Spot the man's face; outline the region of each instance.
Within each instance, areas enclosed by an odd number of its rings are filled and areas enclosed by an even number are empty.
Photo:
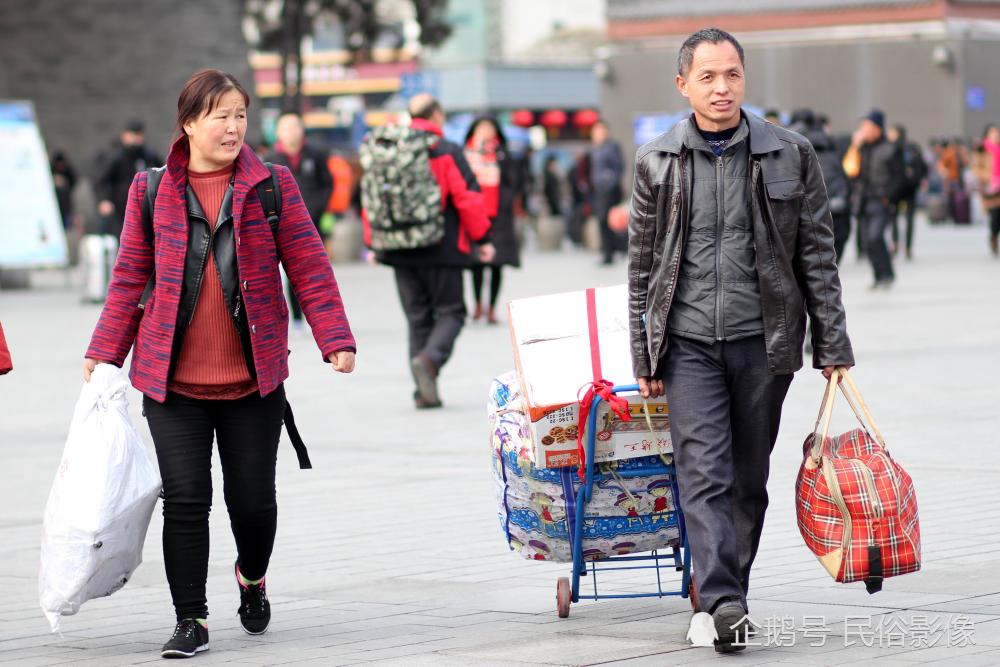
[[[591,130],[591,140],[593,144],[598,145],[604,143],[608,136],[608,132],[607,128],[604,124],[599,122],[594,125]]]
[[[691,69],[684,75],[676,76],[676,85],[681,94],[688,99],[695,115],[699,128],[710,131],[720,131],[734,127],[739,123],[740,109],[744,99],[745,90],[744,69],[736,49],[728,40],[718,43],[702,43],[694,51]]]
[[[143,133],[135,132],[127,130],[120,135],[121,143],[125,146],[138,146],[143,144],[144,138]]]
[[[866,143],[874,143],[882,136],[882,129],[874,122],[868,119],[863,119],[860,125],[860,129]]]
[[[302,122],[298,116],[293,114],[287,114],[280,117],[277,124],[275,135],[277,140],[285,147],[291,150],[296,151],[300,148],[304,140],[304,128]]]
[[[887,141],[894,143],[899,140],[899,131],[895,128],[890,128],[887,132]]]

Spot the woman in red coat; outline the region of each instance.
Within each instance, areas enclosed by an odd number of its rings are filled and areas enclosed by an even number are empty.
[[[0,375],[3,375],[11,371],[13,368],[9,351],[3,332],[2,326],[0,326]]]
[[[280,190],[280,220],[272,233],[256,187],[272,178],[268,169],[244,143],[249,97],[232,75],[216,70],[202,70],[188,80],[178,99],[178,137],[171,148],[152,206],[153,239],[148,239],[141,220],[148,174],[137,173],[130,190],[120,250],[105,305],[85,357],[85,380],[98,362],[121,365],[132,350],[130,379],[144,395],[143,405],[156,450],[163,486],[163,540],[165,567],[178,623],[161,653],[165,657],[189,657],[208,648],[206,585],[209,548],[209,516],[212,494],[211,461],[213,440],[217,441],[224,479],[224,495],[238,552],[234,572],[241,597],[239,615],[245,632],[259,635],[269,627],[270,611],[264,580],[276,532],[275,468],[278,443],[286,407],[282,382],[288,376],[287,349],[288,313],[277,265],[281,262],[299,299],[323,358],[336,372],[352,372],[356,348],[326,251],[287,168],[274,166]],[[153,277],[154,289],[144,308],[138,305],[147,283]]]

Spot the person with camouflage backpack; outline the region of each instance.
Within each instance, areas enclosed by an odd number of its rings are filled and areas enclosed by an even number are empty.
[[[413,121],[408,127],[390,126],[374,129],[363,141],[359,155],[364,173],[361,180],[362,215],[366,245],[375,251],[377,261],[393,268],[400,300],[408,322],[410,369],[415,383],[414,400],[418,410],[442,406],[437,387],[437,375],[448,360],[467,316],[463,295],[463,270],[473,265],[472,242],[479,244],[476,260],[489,264],[496,253],[490,239],[490,223],[478,184],[460,146],[443,138],[444,113],[438,101],[428,94],[419,94],[410,100],[409,111]]]

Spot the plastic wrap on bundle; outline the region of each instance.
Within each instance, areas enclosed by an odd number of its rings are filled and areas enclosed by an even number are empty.
[[[510,548],[528,559],[567,562],[572,560],[568,522],[576,521],[577,495],[580,485],[575,467],[537,468],[531,461],[531,431],[514,371],[497,377],[491,384],[488,401],[492,466],[499,507],[498,517],[504,537]],[[592,495],[583,524],[584,556],[588,560],[665,548],[677,545],[679,534],[673,485],[663,460],[656,455],[599,464]]]

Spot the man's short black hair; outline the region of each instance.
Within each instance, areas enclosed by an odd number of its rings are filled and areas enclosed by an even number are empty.
[[[414,118],[418,118],[428,120],[438,111],[444,111],[441,105],[435,98],[429,98],[426,104],[412,110],[410,115]]]
[[[727,32],[717,28],[710,27],[699,30],[688,37],[681,46],[678,56],[678,73],[682,76],[686,76],[692,66],[694,53],[697,47],[704,43],[718,44],[725,41],[733,45],[737,51],[740,59],[741,65],[745,65],[745,58],[743,48],[733,35]]]

